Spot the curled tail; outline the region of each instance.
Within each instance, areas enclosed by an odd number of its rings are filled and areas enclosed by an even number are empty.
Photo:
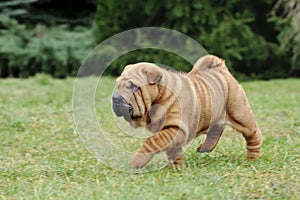
[[[221,67],[226,68],[225,61],[218,57],[213,55],[207,55],[198,59],[196,63],[194,65],[193,70],[201,70],[210,69],[218,67]]]

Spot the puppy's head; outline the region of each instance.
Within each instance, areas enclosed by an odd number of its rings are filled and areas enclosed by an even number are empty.
[[[112,96],[112,104],[113,110],[118,117],[124,117],[125,120],[131,123],[132,126],[136,127],[141,126],[145,126],[149,123],[149,119],[148,115],[152,104],[155,100],[159,94],[159,84],[162,78],[162,69],[156,65],[151,63],[142,62],[137,64],[127,65],[120,76],[116,81],[116,90]]]

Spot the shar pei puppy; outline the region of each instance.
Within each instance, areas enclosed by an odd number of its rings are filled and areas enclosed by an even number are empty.
[[[116,80],[116,90],[112,96],[112,104],[113,110],[118,117],[122,117],[129,122],[132,127],[145,127],[153,133],[141,146],[131,160],[131,165],[136,168],[141,168],[145,166],[155,154],[164,151],[166,154],[170,164],[177,166],[183,165],[184,161],[183,151],[182,147],[201,134],[207,134],[204,142],[200,144],[197,150],[199,152],[209,152],[213,150],[219,140],[224,129],[224,124],[229,124],[234,129],[241,132],[246,141],[247,159],[254,159],[259,156],[263,138],[260,130],[257,124],[243,88],[236,80],[228,70],[223,60],[213,55],[208,55],[199,59],[195,64],[190,72],[186,73],[180,73],[161,68],[154,64],[143,62],[126,66],[123,72]]]

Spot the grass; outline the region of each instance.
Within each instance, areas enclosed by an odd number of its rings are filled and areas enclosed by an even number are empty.
[[[180,169],[164,168],[153,172],[136,174],[122,172],[98,162],[86,149],[74,131],[72,103],[72,92],[74,79],[56,80],[44,75],[41,75],[25,80],[12,79],[0,80],[0,199],[197,199],[300,199],[300,79],[294,79],[250,82],[242,83],[245,89],[260,127],[264,135],[263,156],[256,162],[244,161],[245,146],[242,136],[228,127],[213,153],[202,155],[200,159],[195,149],[203,137],[197,139],[186,152],[186,166]],[[110,96],[114,87],[114,80],[108,77],[104,77],[96,93],[96,113],[100,124],[104,130],[110,133],[108,137],[114,137],[114,142],[120,135],[112,117],[110,105]],[[141,144],[136,144],[127,148],[132,150]],[[127,141],[125,137],[121,138],[120,145]]]

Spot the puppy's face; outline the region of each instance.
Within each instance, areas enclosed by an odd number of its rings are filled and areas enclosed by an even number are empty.
[[[112,104],[113,110],[118,117],[123,117],[127,121],[134,127],[142,126],[146,126],[149,122],[149,117],[148,115],[152,104],[158,95],[159,89],[159,83],[162,78],[162,70],[157,66],[151,63],[143,63],[145,62],[126,66],[121,75],[116,81],[116,90],[112,96]]]

